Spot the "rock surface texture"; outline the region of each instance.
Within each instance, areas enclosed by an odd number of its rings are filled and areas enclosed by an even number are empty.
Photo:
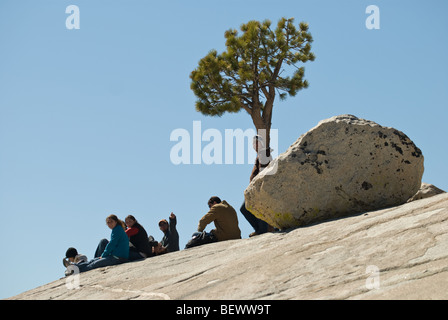
[[[280,229],[295,227],[334,218],[403,204],[419,190],[424,169],[424,158],[419,148],[403,133],[393,128],[384,127],[372,121],[361,119],[351,115],[342,115],[321,121],[318,125],[303,135],[284,153],[272,161],[268,167],[255,177],[245,191],[246,208],[259,218]]]
[[[425,183],[423,182],[419,191],[411,198],[407,201],[409,202],[413,201],[427,198],[440,194],[445,193],[445,191],[440,189],[435,186],[431,184]]]
[[[316,224],[287,231],[264,234],[253,238],[220,242],[151,258],[142,261],[98,269],[80,274],[78,279],[64,278],[23,293],[10,299],[235,299],[448,299],[448,194],[444,193],[398,206]]]

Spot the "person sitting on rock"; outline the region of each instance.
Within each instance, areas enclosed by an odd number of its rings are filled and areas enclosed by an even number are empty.
[[[138,260],[153,256],[153,248],[150,242],[146,231],[143,226],[141,226],[133,215],[128,215],[125,219],[125,223],[127,227],[126,233],[129,238],[130,245],[129,252],[129,260],[132,261]]]
[[[160,229],[164,234],[159,246],[156,250],[157,254],[179,251],[179,236],[176,227],[177,221],[176,217],[172,211],[169,217],[169,222],[165,219],[160,220],[158,225]]]
[[[213,196],[208,200],[209,212],[200,219],[198,226],[197,232],[193,234],[192,239],[187,243],[186,248],[190,248],[201,244],[234,239],[241,239],[241,232],[238,225],[238,220],[236,212],[232,206],[228,204],[225,200],[223,202],[218,196]],[[212,229],[210,233],[204,231],[205,227],[213,221],[216,229]]]
[[[102,267],[120,264],[128,261],[129,257],[129,239],[125,232],[126,227],[123,221],[122,221],[115,215],[109,215],[106,219],[107,226],[112,230],[111,236],[111,240],[103,239],[100,242],[95,253],[95,258],[87,262],[80,263],[76,264],[80,272],[83,272]]]
[[[82,263],[82,262],[86,262],[88,261],[87,256],[80,254],[78,254],[77,248],[69,247],[66,252],[66,256],[63,260],[63,264],[66,268],[73,264]]]

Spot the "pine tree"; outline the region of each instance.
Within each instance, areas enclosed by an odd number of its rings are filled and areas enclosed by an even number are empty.
[[[243,109],[250,115],[257,130],[266,129],[266,147],[269,147],[272,112],[277,92],[280,99],[284,100],[288,96],[294,96],[302,89],[308,87],[308,82],[304,78],[304,67],[296,64],[312,61],[316,58],[311,51],[312,36],[308,31],[309,27],[307,23],[301,22],[298,29],[294,24],[294,18],[281,18],[275,30],[271,29],[271,23],[268,19],[262,22],[256,21],[250,21],[240,27],[243,34],[239,35],[237,30],[231,29],[225,32],[226,50],[219,55],[216,50],[211,50],[206,56],[199,61],[199,65],[191,74],[191,88],[197,97],[196,110],[206,115],[219,116],[226,112],[236,113]],[[292,75],[286,75],[287,71],[292,71]],[[285,64],[292,67],[285,70]]]

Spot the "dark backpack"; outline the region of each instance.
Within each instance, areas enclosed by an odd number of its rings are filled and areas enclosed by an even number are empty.
[[[208,233],[204,231],[201,233],[196,235],[190,240],[188,242],[185,247],[185,249],[186,249],[202,245],[211,243],[216,242],[218,241],[216,237],[213,233]]]

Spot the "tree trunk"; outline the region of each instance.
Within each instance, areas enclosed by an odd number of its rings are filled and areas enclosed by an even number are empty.
[[[263,137],[265,148],[270,149],[270,135],[272,115],[273,105],[275,97],[275,90],[270,90],[268,98],[262,110],[259,104],[254,104],[254,106],[251,110],[250,114],[254,124],[257,131],[257,134]]]
[[[269,96],[265,104],[262,115],[263,129],[267,130],[266,131],[265,136],[266,134],[266,140],[265,138],[266,143],[265,147],[268,148],[270,147],[270,135],[272,116],[273,105],[275,97],[275,93],[276,92],[272,91]]]
[[[252,116],[252,119],[258,134],[262,137],[264,142],[265,148],[269,148],[270,146],[270,131],[271,127],[270,120],[267,124],[259,114],[258,113],[258,116]]]

